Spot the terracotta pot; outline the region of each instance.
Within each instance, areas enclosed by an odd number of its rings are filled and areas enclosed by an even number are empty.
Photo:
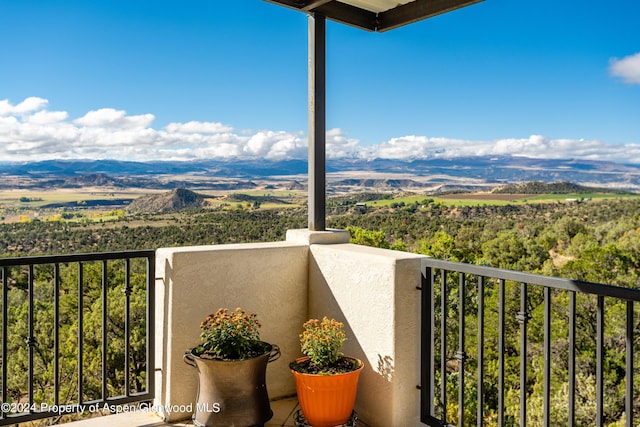
[[[188,350],[183,357],[184,361],[198,370],[198,390],[197,399],[192,417],[194,425],[202,427],[239,427],[260,426],[272,418],[273,414],[271,410],[265,380],[267,363],[276,360],[280,355],[279,346],[263,343],[266,349],[265,353],[254,358],[242,360],[214,360],[201,358]]]
[[[349,358],[358,362],[359,366],[356,370],[342,374],[330,375],[306,374],[291,369],[295,379],[298,399],[303,415],[309,424],[315,427],[332,427],[346,424],[353,411],[357,392],[358,379],[364,365],[359,359]],[[309,358],[304,357],[296,360],[296,362],[302,362]]]

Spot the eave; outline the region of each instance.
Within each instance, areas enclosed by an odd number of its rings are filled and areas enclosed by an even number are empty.
[[[410,1],[402,0],[267,0],[266,1],[304,12],[321,14],[331,20],[349,25],[372,32],[383,32],[416,22],[483,1],[484,0],[416,0]]]

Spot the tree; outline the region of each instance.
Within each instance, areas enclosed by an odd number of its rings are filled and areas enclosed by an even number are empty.
[[[351,235],[351,243],[368,246],[371,246],[381,248],[390,248],[390,245],[386,239],[385,234],[381,231],[373,231],[364,229],[357,227],[347,227],[347,231],[349,231]]]

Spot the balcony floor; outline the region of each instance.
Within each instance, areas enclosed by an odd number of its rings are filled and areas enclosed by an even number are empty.
[[[71,423],[61,424],[61,426],[70,427],[153,427],[171,426],[175,427],[192,426],[192,422],[188,421],[170,424],[164,422],[154,413],[142,411],[103,416],[80,421],[76,421]],[[294,416],[296,410],[299,409],[297,400],[294,396],[290,398],[282,399],[271,401],[271,407],[274,413],[273,418],[265,424],[265,427],[295,427]],[[358,420],[357,427],[368,427]]]

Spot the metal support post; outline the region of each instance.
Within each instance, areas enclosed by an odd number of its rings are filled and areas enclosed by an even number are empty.
[[[325,212],[326,208],[326,64],[326,16],[315,14],[310,14],[308,19],[309,41],[309,65],[308,69],[309,77],[309,84],[308,165],[308,229],[314,231],[324,231],[326,226]]]

